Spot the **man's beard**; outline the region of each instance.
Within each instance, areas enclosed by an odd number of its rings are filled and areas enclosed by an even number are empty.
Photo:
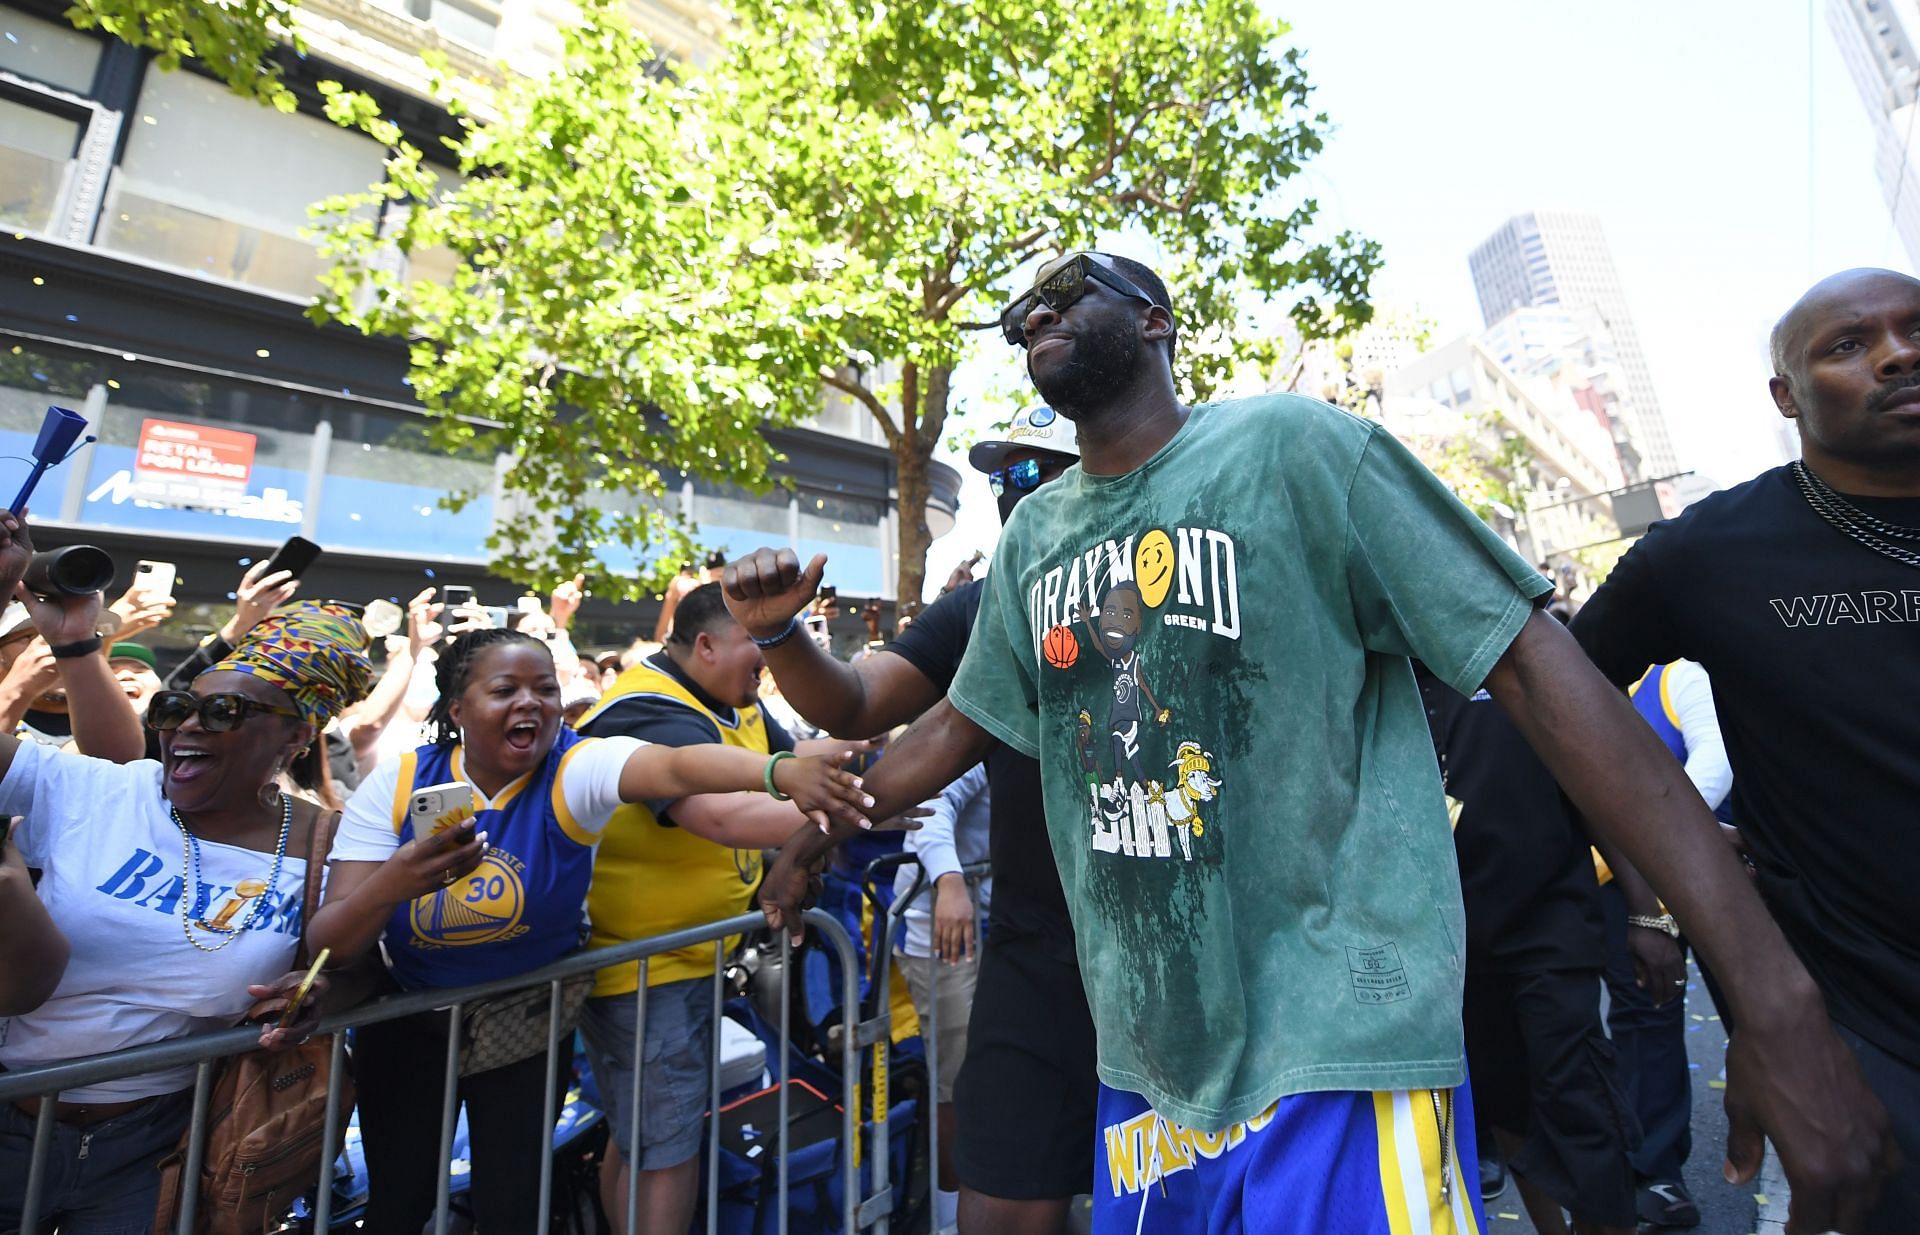
[[[1099,333],[1084,332],[1070,339],[1070,352],[1065,361],[1052,367],[1043,379],[1029,366],[1029,374],[1045,403],[1078,422],[1118,399],[1134,381],[1143,345],[1131,320],[1121,318]]]

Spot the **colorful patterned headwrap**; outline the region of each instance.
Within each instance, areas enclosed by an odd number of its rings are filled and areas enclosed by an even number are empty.
[[[364,698],[371,687],[372,669],[367,653],[370,638],[354,610],[336,603],[303,600],[286,604],[253,627],[231,654],[208,670],[251,674],[289,694],[304,721],[322,730],[341,711]]]

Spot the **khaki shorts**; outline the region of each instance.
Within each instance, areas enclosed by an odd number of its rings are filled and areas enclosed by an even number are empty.
[[[906,979],[924,1036],[930,1019],[935,1021],[937,1033],[937,1101],[944,1104],[953,1101],[953,1087],[966,1053],[967,1034],[979,961],[978,944],[971,959],[949,966],[936,957],[920,958],[894,952],[894,964]],[[932,1007],[937,993],[937,1008]]]

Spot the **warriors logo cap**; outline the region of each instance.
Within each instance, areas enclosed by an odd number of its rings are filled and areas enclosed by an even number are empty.
[[[1079,459],[1076,429],[1073,420],[1044,405],[1022,410],[1013,419],[1003,439],[983,441],[972,446],[968,457],[970,465],[980,472],[987,473],[999,470],[1010,453],[1017,449],[1046,450]]]

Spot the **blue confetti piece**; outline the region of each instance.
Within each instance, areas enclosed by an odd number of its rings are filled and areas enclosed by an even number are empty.
[[[40,382],[44,382],[48,381],[47,376],[41,372],[36,371],[31,374],[33,379]]]
[[[1698,1062],[1689,1062],[1688,1066],[1689,1070],[1699,1070],[1701,1066]]]
[[[76,324],[79,320],[78,316],[74,314],[65,314],[65,320]]]
[[[237,563],[243,567],[250,566],[254,560],[249,557],[242,557],[237,559]]]
[[[9,31],[5,33],[5,38],[11,43],[18,44],[19,40],[16,35]]]
[[[1686,1026],[1687,1032],[1698,1032],[1702,1027],[1701,1025],[1695,1024]]]
[[[424,571],[425,576],[429,578],[433,578],[437,577],[435,571],[430,568],[426,568]]]

